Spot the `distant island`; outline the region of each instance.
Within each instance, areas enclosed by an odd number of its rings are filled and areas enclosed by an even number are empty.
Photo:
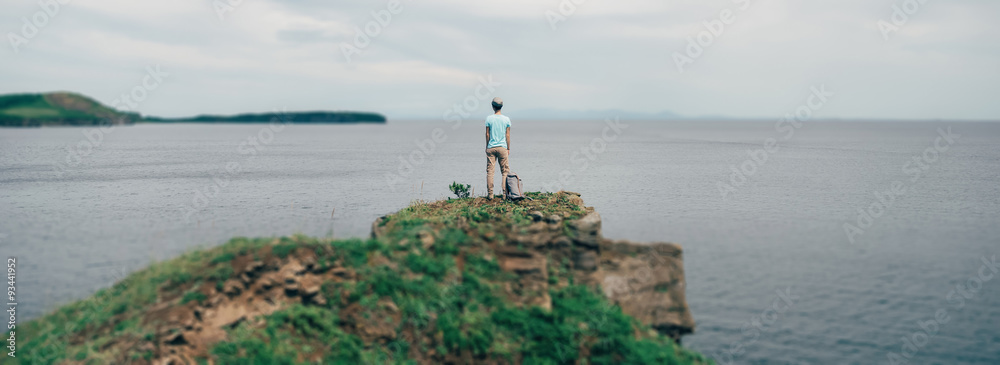
[[[136,113],[120,112],[83,95],[65,92],[54,92],[42,94],[16,94],[0,95],[0,126],[21,127],[64,126],[84,126],[108,124],[131,124],[141,119],[140,114]]]
[[[145,117],[142,121],[162,123],[187,122],[212,123],[263,123],[270,122],[273,118],[285,119],[289,122],[296,123],[386,123],[386,117],[378,113],[344,111],[340,112],[317,111],[309,112],[286,112],[259,114],[242,114],[231,116],[203,115],[184,118],[169,118]]]
[[[111,125],[129,125],[139,122],[168,123],[184,122],[207,123],[266,123],[277,117],[292,123],[386,123],[386,117],[380,114],[368,112],[340,111],[334,112],[329,111],[283,112],[279,115],[273,113],[259,114],[242,114],[230,116],[205,115],[183,118],[144,117],[138,113],[120,111],[81,94],[66,92],[52,92],[33,94],[14,94],[0,95],[0,127],[82,126]]]

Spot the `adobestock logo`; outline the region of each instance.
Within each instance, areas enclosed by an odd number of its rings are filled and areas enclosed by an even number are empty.
[[[685,66],[691,64],[703,55],[705,50],[713,45],[715,41],[725,32],[726,26],[734,23],[736,19],[736,15],[734,10],[727,8],[720,11],[718,19],[704,21],[703,25],[705,29],[695,36],[689,36],[686,38],[688,43],[684,53],[674,51],[672,56],[679,73],[683,74],[685,70]],[[738,10],[743,11],[747,10],[751,5],[750,0],[732,0],[732,2],[739,5]]]
[[[205,186],[193,190],[191,205],[180,204],[179,210],[183,216],[185,223],[192,223],[192,217],[211,206],[213,200],[221,194],[223,190],[229,186],[233,179],[247,172],[245,164],[264,152],[268,146],[274,142],[275,136],[292,123],[293,116],[288,115],[287,110],[274,110],[274,115],[266,126],[261,127],[255,134],[249,134],[245,140],[240,142],[236,151],[244,160],[232,160],[227,162],[223,168],[210,175],[211,182]]]
[[[163,72],[160,65],[158,64],[154,66],[147,66],[146,70],[147,74],[141,79],[141,83],[135,86],[127,93],[122,94],[111,102],[110,106],[117,109],[123,109],[130,112],[135,111],[140,103],[146,100],[150,92],[157,89],[160,85],[169,75],[169,73]]]
[[[39,34],[41,30],[47,26],[53,18],[59,14],[63,5],[69,4],[72,0],[49,0],[47,1],[39,1],[38,4],[41,10],[34,13],[31,18],[25,17],[21,18],[23,23],[20,34],[12,32],[8,32],[8,39],[15,53],[20,53],[20,47],[27,44]]]
[[[82,131],[84,138],[80,140],[74,145],[64,147],[67,156],[61,161],[57,160],[51,163],[52,171],[61,178],[70,168],[81,166],[85,158],[93,154],[104,142],[106,136],[111,134],[115,131],[116,125],[127,124],[135,121],[127,117],[109,117],[101,118],[98,124],[98,128],[87,128]],[[162,71],[161,66],[157,64],[146,68],[147,73],[142,78],[139,83],[127,92],[110,102],[111,107],[126,112],[136,112],[140,104],[147,99],[152,92],[158,88],[170,74]]]
[[[932,315],[928,314],[915,322],[917,329],[905,334],[900,337],[899,353],[891,351],[885,355],[887,360],[882,363],[890,365],[908,365],[913,358],[938,335],[940,330],[950,322],[952,314],[965,308],[967,300],[971,301],[983,293],[985,285],[994,279],[1000,271],[995,254],[988,258],[984,255],[979,258],[980,266],[968,277],[964,283],[958,282],[955,287],[944,296],[949,306],[942,306],[935,310]]]
[[[403,4],[398,0],[389,0],[385,9],[377,11],[370,11],[371,19],[362,27],[355,26],[355,35],[353,45],[342,41],[340,48],[347,62],[351,64],[353,55],[361,54],[371,44],[372,40],[382,34],[383,30],[388,27],[393,19],[393,15],[399,15],[403,10]]]
[[[238,6],[242,5],[244,0],[216,0],[212,2],[212,6],[216,13],[220,21],[225,21],[226,14],[235,11]]]
[[[764,140],[761,148],[745,151],[748,157],[738,165],[730,165],[731,173],[727,181],[721,180],[716,182],[716,187],[723,200],[728,200],[730,194],[736,193],[739,188],[748,182],[751,177],[770,160],[770,156],[778,152],[781,146],[781,142],[790,140],[794,136],[796,131],[803,126],[805,122],[811,120],[815,112],[820,111],[834,94],[826,89],[825,83],[810,88],[811,94],[794,111],[786,113],[783,118],[779,119],[774,126],[775,132],[780,134],[777,138],[771,137]]]
[[[599,137],[594,137],[590,142],[573,153],[569,159],[570,164],[576,167],[575,171],[569,168],[562,170],[558,175],[558,179],[547,183],[543,184],[543,190],[554,192],[562,190],[569,185],[574,177],[583,175],[591,165],[590,163],[596,161],[600,155],[604,153],[607,149],[608,145],[617,140],[617,139],[629,125],[621,122],[620,118],[616,116],[613,120],[609,118],[605,119],[605,125]]]
[[[878,22],[878,27],[885,41],[889,40],[891,34],[897,32],[910,20],[910,16],[914,15],[922,9],[922,5],[930,0],[904,0],[901,6],[895,2],[892,6],[893,11],[889,18],[889,22],[881,18]]]
[[[436,127],[431,132],[429,138],[414,140],[415,148],[405,155],[398,155],[399,164],[395,172],[389,172],[385,173],[386,184],[394,193],[398,185],[415,172],[417,168],[423,164],[436,153],[437,148],[448,140],[448,134],[444,128]],[[493,80],[493,74],[484,77],[480,77],[479,83],[469,95],[462,99],[462,103],[455,103],[451,109],[445,110],[442,114],[443,122],[450,124],[451,130],[458,130],[467,118],[472,116],[474,112],[479,111],[481,104],[488,102],[497,89],[502,83]]]
[[[550,27],[553,31],[557,30],[557,23],[565,21],[575,13],[577,9],[577,6],[582,5],[589,0],[562,0],[557,7],[558,12],[553,10],[547,10],[544,14],[549,23]]]
[[[776,296],[772,301],[770,306],[761,311],[759,315],[755,315],[741,325],[740,330],[742,337],[738,340],[733,342],[726,348],[720,352],[716,352],[712,357],[719,365],[727,365],[734,364],[738,358],[744,354],[748,348],[759,341],[762,334],[769,333],[775,326],[775,322],[799,300],[802,296],[792,294],[792,287],[788,286],[784,290],[778,289],[775,290]]]
[[[961,135],[953,132],[951,127],[937,129],[938,136],[934,139],[933,143],[919,154],[912,156],[910,161],[903,165],[901,170],[904,175],[909,176],[909,186],[905,182],[898,180],[892,182],[889,188],[882,192],[874,192],[875,199],[865,208],[858,208],[856,219],[853,223],[849,218],[842,226],[849,243],[855,244],[860,236],[873,226],[877,219],[881,217],[894,207],[898,199],[912,190],[913,185],[917,183],[932,166],[940,160],[942,154],[948,151],[959,139]]]

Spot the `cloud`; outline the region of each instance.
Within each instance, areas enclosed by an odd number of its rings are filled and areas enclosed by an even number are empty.
[[[167,116],[269,110],[274,108],[375,110],[399,117],[435,117],[468,94],[481,76],[492,75],[503,83],[498,92],[513,106],[523,109],[581,110],[622,109],[646,114],[668,110],[689,116],[710,115],[762,118],[777,117],[796,104],[810,86],[824,82],[838,93],[820,117],[1000,119],[1000,106],[990,99],[1000,93],[1000,44],[1000,28],[991,17],[1000,10],[1000,3],[974,0],[924,3],[886,42],[877,23],[892,16],[893,1],[854,0],[819,2],[780,0],[647,1],[515,0],[511,1],[401,0],[402,10],[348,63],[340,46],[353,43],[357,33],[387,9],[388,2],[345,2],[334,4],[321,0],[243,1],[220,20],[210,1],[143,2],[107,0],[96,2],[71,1],[16,54],[8,43],[0,53],[0,68],[19,71],[0,74],[0,92],[74,90],[108,101],[133,86],[147,65],[160,64],[173,75],[139,110],[147,114]],[[726,9],[733,10],[736,19],[680,74],[672,58]],[[24,20],[41,10],[37,3],[17,2],[6,5],[0,28],[6,35],[19,34]],[[546,12],[565,15],[553,31]]]

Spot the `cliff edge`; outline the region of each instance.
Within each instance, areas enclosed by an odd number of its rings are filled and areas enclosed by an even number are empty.
[[[504,286],[506,296],[520,305],[534,305],[547,309],[552,308],[549,290],[579,284],[601,291],[610,302],[621,307],[623,312],[679,342],[681,337],[694,332],[694,322],[685,298],[685,285],[681,246],[670,243],[643,244],[605,239],[601,233],[601,216],[591,207],[585,207],[579,193],[560,192],[550,196],[539,195],[539,200],[516,203],[512,212],[503,211],[515,224],[504,221],[497,224],[478,222],[476,216],[460,215],[455,221],[428,222],[423,225],[431,230],[420,231],[421,239],[429,242],[451,227],[464,231],[471,240],[488,246],[503,271],[516,275],[516,279]],[[376,220],[372,227],[372,238],[392,240],[402,225],[388,216]],[[423,210],[448,212],[450,199],[408,209]],[[485,199],[482,206],[492,206]],[[554,206],[558,209],[542,213]]]
[[[703,356],[680,346],[678,339],[695,328],[684,298],[684,280],[680,246],[665,243],[645,245],[604,239],[599,215],[574,193],[562,192],[552,194],[528,193],[535,200],[516,203],[473,198],[417,203],[373,222],[371,239],[333,240],[297,236],[273,239],[236,238],[219,247],[191,253],[141,270],[85,299],[18,327],[21,348],[14,363],[37,364],[317,364],[469,364],[528,364],[621,363],[710,364]]]

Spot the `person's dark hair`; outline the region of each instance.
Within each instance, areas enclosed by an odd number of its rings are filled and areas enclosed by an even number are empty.
[[[503,106],[502,105],[492,104],[493,109],[494,111],[498,111],[502,109]]]

